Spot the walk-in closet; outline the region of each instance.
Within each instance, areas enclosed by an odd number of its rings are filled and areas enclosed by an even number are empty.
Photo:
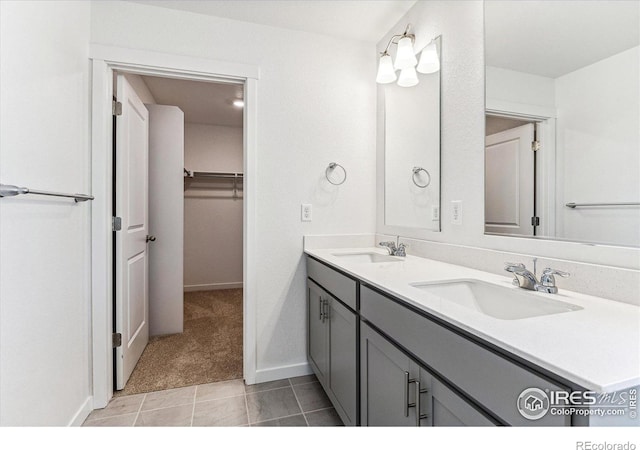
[[[243,378],[243,87],[241,83],[193,81],[120,73],[113,82],[126,84],[148,112],[148,234],[147,238],[148,282],[148,341],[128,376],[126,366],[116,388],[123,395]],[[129,134],[134,133],[134,127],[123,124]],[[119,258],[116,244],[115,261]],[[134,307],[129,317],[135,316]]]

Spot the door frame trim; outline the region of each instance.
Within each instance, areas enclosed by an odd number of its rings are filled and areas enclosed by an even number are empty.
[[[243,377],[248,384],[254,384],[256,380],[257,337],[256,320],[257,311],[256,270],[256,259],[257,243],[255,234],[257,153],[257,93],[260,68],[256,66],[178,55],[91,44],[90,53],[92,70],[91,99],[91,184],[94,197],[91,207],[91,273],[92,281],[91,296],[91,362],[93,397],[93,408],[104,408],[113,396],[113,354],[111,342],[112,326],[113,299],[112,248],[113,244],[111,221],[113,214],[111,201],[113,193],[112,178],[112,116],[113,70],[129,73],[202,81],[244,83],[245,95],[243,138],[243,167],[245,178],[243,189],[243,315]]]

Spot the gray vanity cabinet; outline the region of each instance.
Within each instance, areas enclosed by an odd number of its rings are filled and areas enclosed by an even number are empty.
[[[329,340],[328,333],[329,329],[324,316],[326,307],[325,302],[328,296],[326,292],[314,283],[310,281],[307,283],[308,299],[308,358],[317,377],[322,384],[325,385],[325,381],[328,376],[328,344]]]
[[[442,383],[429,375],[423,370],[422,374],[431,381],[428,383],[423,381],[423,386],[427,387],[429,394],[429,409],[424,412],[430,416],[431,425],[436,427],[449,426],[494,426],[495,424],[476,409],[455,393],[449,389]]]
[[[547,415],[536,421],[528,420],[517,411],[518,396],[528,388],[535,387],[544,391],[567,391],[567,388],[519,364],[504,357],[421,314],[404,306],[401,302],[361,285],[360,296],[360,310],[361,318],[372,324],[382,333],[392,339],[408,353],[430,368],[447,382],[488,411],[506,425],[527,426],[571,426],[571,416]],[[438,384],[434,395],[443,391]]]
[[[308,280],[307,284],[308,298],[308,358],[315,373],[345,425],[357,425],[357,318],[355,314],[312,280]]]
[[[361,324],[361,425],[366,426],[494,426],[493,422],[431,375],[428,371],[393,344],[366,324]]]
[[[361,324],[361,396],[361,426],[416,426],[416,409],[409,406],[411,395],[409,391],[409,381],[416,376],[418,368],[413,361],[388,341],[365,324]]]

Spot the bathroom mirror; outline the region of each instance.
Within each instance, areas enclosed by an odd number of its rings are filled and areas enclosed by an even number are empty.
[[[440,69],[435,72],[427,74],[418,73],[419,84],[411,87],[401,87],[394,83],[379,85],[378,91],[379,111],[381,106],[383,115],[382,126],[384,153],[384,222],[385,226],[400,228],[422,229],[440,231]],[[434,39],[439,60],[441,60],[441,37]]]
[[[635,1],[485,1],[486,125],[485,158],[485,233],[636,247],[640,246],[640,222],[639,57],[640,3]]]

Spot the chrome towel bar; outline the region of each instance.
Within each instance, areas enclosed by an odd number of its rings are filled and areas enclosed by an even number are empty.
[[[566,203],[565,206],[572,209],[583,207],[606,207],[627,206],[640,206],[640,202],[631,202],[609,203],[576,203],[570,202],[572,203]]]
[[[90,200],[94,200],[94,197],[90,195],[80,194],[71,194],[54,192],[37,190],[24,187],[20,187],[12,185],[8,185],[0,184],[0,197],[8,197],[20,195],[30,194],[50,196],[72,198],[77,202],[84,202]]]

